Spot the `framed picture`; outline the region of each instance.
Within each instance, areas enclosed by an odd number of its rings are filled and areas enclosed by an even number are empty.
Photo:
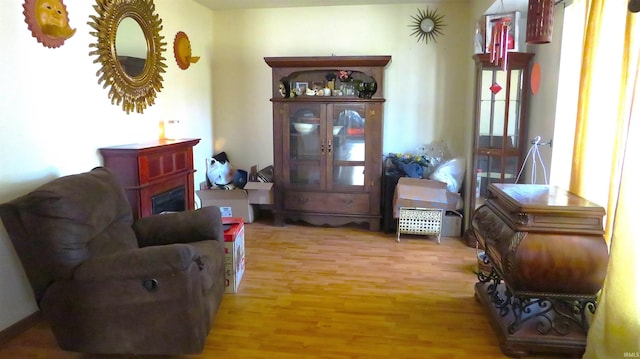
[[[508,47],[508,51],[519,51],[519,33],[520,11],[513,11],[513,12],[494,14],[488,14],[484,16],[485,22],[485,40],[484,45],[485,49],[485,53],[491,53],[490,49],[492,45],[492,33],[494,26],[498,23],[498,19],[509,19],[510,23]]]
[[[295,82],[295,91],[296,95],[303,95],[305,94],[308,87],[308,82]]]

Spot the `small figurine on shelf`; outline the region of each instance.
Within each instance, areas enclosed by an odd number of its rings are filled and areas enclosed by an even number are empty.
[[[334,90],[335,88],[335,81],[337,77],[336,73],[332,72],[330,72],[326,74],[325,77],[327,81],[327,86],[330,90]]]
[[[348,82],[352,81],[352,71],[346,70],[340,70],[337,75],[338,79],[342,82]]]
[[[293,97],[294,91],[292,91],[290,82],[288,78],[285,77],[280,80],[279,85],[279,91],[280,93],[284,98]]]

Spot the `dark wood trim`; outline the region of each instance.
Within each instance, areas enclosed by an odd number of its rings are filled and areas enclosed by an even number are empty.
[[[26,331],[40,322],[43,318],[39,310],[26,317],[5,329],[0,332],[0,345],[2,345],[10,340]]]
[[[377,67],[375,66],[385,67],[391,60],[391,56],[387,55],[381,56],[327,56],[305,57],[265,57],[264,60],[270,67],[302,67],[307,68],[312,67],[343,66],[340,68],[357,67]]]
[[[269,100],[272,102],[294,102],[307,102],[334,103],[338,103],[345,102],[349,103],[360,102],[364,103],[375,102],[383,102],[387,101],[383,98],[374,98],[366,99],[353,96],[344,96],[340,97],[334,96],[301,96],[294,98],[288,98],[276,97]]]

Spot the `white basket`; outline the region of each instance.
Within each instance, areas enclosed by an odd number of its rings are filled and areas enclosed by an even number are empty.
[[[433,236],[437,236],[437,242],[440,243],[441,232],[444,213],[444,209],[425,208],[401,207],[399,210],[398,224],[397,229],[397,241],[400,242],[400,235],[404,234]]]

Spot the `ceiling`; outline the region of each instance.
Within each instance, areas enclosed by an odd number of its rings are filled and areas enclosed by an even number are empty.
[[[394,4],[403,4],[412,2],[408,0],[193,0],[212,10],[239,9],[262,8],[302,7],[321,6],[356,5]],[[444,3],[468,3],[472,0],[436,0],[430,2]]]

